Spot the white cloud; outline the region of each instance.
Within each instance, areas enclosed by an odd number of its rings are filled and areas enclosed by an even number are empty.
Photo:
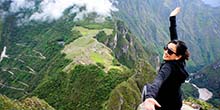
[[[112,11],[116,11],[118,10],[114,5],[113,7],[113,3],[117,3],[117,0],[41,0],[41,2],[38,10],[30,16],[29,20],[42,20],[42,21],[59,19],[59,18],[63,16],[63,13],[67,8],[72,7],[73,7],[70,11],[70,13],[74,13],[79,12],[79,7],[85,6],[86,7],[86,11],[81,12],[77,14],[78,19],[79,18],[91,12],[95,12],[99,15],[104,16],[110,16]],[[14,13],[18,12],[22,9],[29,9],[34,10],[32,9],[37,9],[35,6],[35,0],[10,0],[11,4],[10,5],[9,12],[13,12]],[[0,2],[1,4],[8,1],[9,2],[8,0],[0,0]],[[0,9],[0,15],[3,15],[3,10]]]
[[[34,1],[26,0],[12,0],[12,2],[10,6],[10,10],[8,11],[13,12],[17,12],[21,9],[29,9],[34,8],[35,4]]]
[[[210,6],[216,7],[220,6],[220,1],[218,0],[202,0],[205,4],[212,5]]]
[[[113,11],[117,11],[117,10],[112,4],[109,0],[43,0],[40,5],[41,9],[41,11],[33,14],[30,19],[37,20],[42,20],[44,21],[49,19],[50,20],[56,19],[60,18],[63,14],[64,11],[71,6],[75,6],[74,5],[81,7],[82,6],[86,6],[87,11],[82,13],[86,13],[95,12],[102,16],[110,16],[112,10]],[[80,10],[74,9],[73,8],[72,12],[76,12]]]

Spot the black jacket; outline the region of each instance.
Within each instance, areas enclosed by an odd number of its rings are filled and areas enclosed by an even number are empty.
[[[184,83],[188,75],[187,71],[185,69],[185,62],[183,61],[164,61],[160,68],[157,76],[154,80],[152,84],[148,84],[146,90],[147,88],[147,91],[144,97],[145,98],[154,98],[158,101],[161,106],[161,108],[157,108],[157,110],[180,110],[182,106],[182,99],[181,84]],[[170,36],[171,40],[177,40],[178,38],[176,30],[176,18],[177,17],[173,16],[171,17],[170,18]]]
[[[177,40],[178,38],[177,32],[176,29],[176,16],[172,16],[168,19],[170,20],[170,25],[169,29],[170,33],[170,39],[173,40]]]
[[[148,89],[146,96],[146,98],[155,98],[159,103],[162,106],[161,109],[162,110],[180,110],[180,109],[182,105],[182,99],[181,84],[185,82],[185,80],[188,76],[188,74],[185,69],[184,67],[184,63],[179,61],[165,61],[161,66],[157,76],[153,82],[152,84],[148,85],[147,89]],[[158,109],[156,110],[160,110],[160,109]]]

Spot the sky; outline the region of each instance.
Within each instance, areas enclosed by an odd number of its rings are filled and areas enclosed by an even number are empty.
[[[76,12],[80,12],[79,11],[79,7],[85,6],[86,7],[86,11],[82,12],[81,14],[79,13],[79,15],[86,14],[91,12],[95,12],[100,15],[103,16],[110,16],[112,11],[117,11],[118,9],[112,5],[118,1],[114,0],[73,0],[42,0],[42,2],[40,4],[40,9],[32,15],[30,17],[31,20],[43,20],[43,21],[47,20],[51,20],[58,19],[62,16],[64,11],[68,8],[72,6],[75,6],[71,10],[72,13]],[[12,12],[17,12],[22,9],[32,9],[36,8],[34,0],[10,0],[12,1],[9,11]],[[5,1],[7,0],[2,0]]]
[[[214,7],[220,6],[220,0],[201,0],[205,2],[203,3],[210,5]]]
[[[72,13],[79,12],[79,7],[85,6],[86,7],[86,11],[78,13],[76,17],[76,18],[80,18],[84,15],[91,12],[95,12],[102,16],[110,16],[112,11],[118,11],[118,10],[114,5],[113,7],[113,3],[117,3],[117,0],[42,0],[41,4],[40,2],[40,7],[38,11],[34,13],[30,16],[29,20],[40,20],[44,21],[49,20],[54,20],[58,19],[63,16],[63,12],[68,8],[72,6],[75,6],[71,10]],[[12,2],[10,6],[10,12],[17,12],[22,9],[32,9],[36,8],[34,0],[11,0]],[[214,7],[219,6],[220,6],[220,0],[201,0],[205,3]],[[6,0],[0,0],[1,2],[8,1]]]

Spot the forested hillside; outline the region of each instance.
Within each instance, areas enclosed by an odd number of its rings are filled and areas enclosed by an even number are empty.
[[[218,100],[219,94],[219,86],[220,84],[218,79],[215,79],[220,77],[218,69],[211,69],[206,66],[209,65],[216,65],[216,61],[220,59],[220,44],[220,36],[219,38],[220,30],[219,28],[220,24],[220,7],[217,7],[217,3],[214,8],[213,5],[214,5],[211,0],[208,2],[213,4],[212,5],[208,5],[202,2],[202,0],[153,0],[123,0],[116,4],[119,11],[113,13],[118,18],[124,21],[130,28],[131,32],[138,36],[144,46],[150,50],[156,52],[157,54],[150,55],[150,59],[154,59],[157,58],[157,55],[162,55],[162,48],[169,40],[169,17],[170,11],[174,9],[177,5],[181,7],[181,11],[177,18],[177,30],[179,37],[179,39],[185,41],[191,53],[191,56],[189,62],[187,62],[187,70],[193,73],[197,73],[198,76],[202,75],[203,76],[195,81],[198,86],[203,88],[207,88],[214,93],[214,97],[209,102],[218,106],[220,101]],[[198,98],[198,94],[195,89],[190,87],[184,86],[185,95],[189,96],[193,96]],[[151,64],[155,64],[155,60],[150,60]],[[193,79],[190,81],[194,82]]]
[[[119,11],[114,13],[116,16],[126,22],[130,28],[133,33],[138,36],[141,40],[144,46],[145,46],[153,51],[157,51],[158,55],[162,55],[162,48],[169,40],[169,12],[177,6],[181,6],[181,11],[177,18],[177,28],[179,39],[185,41],[188,46],[191,53],[191,59],[188,64],[188,68],[192,73],[200,69],[206,65],[211,63],[220,58],[220,49],[215,47],[219,47],[220,41],[219,35],[220,31],[218,27],[219,27],[220,19],[220,7],[212,7],[203,3],[202,1],[196,0],[192,1],[186,0],[151,0],[153,1],[145,0],[124,0],[118,2],[117,6],[119,9]]]
[[[220,104],[220,91],[219,93],[220,87],[219,75],[220,71],[220,62],[219,60],[217,61],[216,62],[205,67],[196,73],[193,78],[195,80],[191,81],[196,84],[200,87],[206,87],[210,90],[211,90],[214,95],[212,99],[207,102],[209,102],[215,105],[215,106],[219,106]]]
[[[162,2],[158,0],[150,1],[131,0],[121,1],[107,1],[94,3],[90,1],[77,1],[71,0],[68,2],[60,0],[47,1],[37,0],[33,1],[25,0],[22,1],[18,0],[2,0],[0,3],[0,53],[6,53],[1,57],[0,66],[0,106],[2,110],[15,109],[39,109],[46,110],[50,109],[67,110],[114,110],[118,109],[125,110],[136,110],[141,101],[141,90],[144,84],[153,80],[156,74],[156,67],[159,63],[158,59],[163,49],[161,48],[169,40],[168,29],[168,19],[169,11],[175,7],[174,3],[178,3],[183,7],[183,11],[178,18],[178,31],[181,39],[185,39],[192,52],[192,59],[189,64],[189,70],[194,71],[219,57],[218,49],[212,49],[220,42],[217,35],[219,32],[218,28],[219,19],[212,16],[216,16],[220,13],[209,7],[210,12],[206,17],[202,18],[207,15],[202,12],[207,8],[201,8],[194,4],[204,5],[193,1],[194,2],[184,1],[172,2],[172,0],[166,0]],[[189,86],[185,98],[192,96],[196,96],[199,94],[187,94],[193,91]],[[201,11],[188,13],[192,7]],[[193,54],[202,52],[205,54],[199,54],[195,55]],[[191,4],[186,6],[184,11],[184,4]],[[195,14],[197,19],[192,20]],[[214,33],[210,34],[208,30]],[[213,44],[207,41],[215,42]],[[112,6],[113,3],[117,8]]]
[[[20,101],[16,100],[12,100],[5,96],[1,95],[0,96],[0,101],[1,101],[0,105],[0,109],[3,110],[45,110],[43,109],[48,110],[55,110],[54,108],[49,105],[43,100],[41,100],[36,97],[34,97],[23,99]]]
[[[6,53],[9,57],[3,57],[3,59],[0,63],[0,87],[1,85],[0,93],[6,95],[3,100],[8,100],[10,103],[5,103],[15,105],[11,108],[20,108],[16,103],[12,103],[10,101],[14,99],[22,101],[23,98],[34,97],[38,97],[46,101],[48,104],[56,109],[79,109],[83,110],[98,109],[108,109],[121,108],[136,109],[140,101],[140,91],[144,83],[152,80],[155,75],[155,71],[148,62],[148,54],[149,54],[128,28],[123,21],[118,20],[111,17],[101,17],[96,13],[89,13],[81,19],[76,19],[78,13],[69,14],[67,9],[63,16],[56,20],[50,21],[32,20],[28,20],[25,16],[27,17],[34,13],[29,10],[22,10],[24,11],[12,12],[8,12],[2,19],[0,24],[1,34],[1,42],[0,46],[3,53],[3,48],[7,48]],[[80,7],[81,11],[86,9],[82,7]],[[122,100],[127,103],[120,104]],[[29,108],[25,104],[24,108]],[[128,96],[126,94],[134,94]]]

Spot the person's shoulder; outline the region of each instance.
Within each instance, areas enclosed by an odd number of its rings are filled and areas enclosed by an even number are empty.
[[[170,67],[172,69],[176,70],[181,69],[185,69],[185,67],[184,62],[180,61],[168,61],[168,63],[167,61],[165,65]]]
[[[160,67],[159,71],[166,71],[166,73],[171,73],[169,72],[167,71],[172,71],[173,69],[173,67],[171,63],[169,62],[163,62]]]
[[[165,65],[170,65],[175,63],[175,61],[171,60],[167,60],[162,63]]]
[[[170,61],[166,61],[162,63],[161,66],[162,67],[172,67],[173,63]]]
[[[177,66],[177,62],[175,61],[165,61],[163,65],[164,66],[173,68],[173,66],[174,68],[176,64]]]

